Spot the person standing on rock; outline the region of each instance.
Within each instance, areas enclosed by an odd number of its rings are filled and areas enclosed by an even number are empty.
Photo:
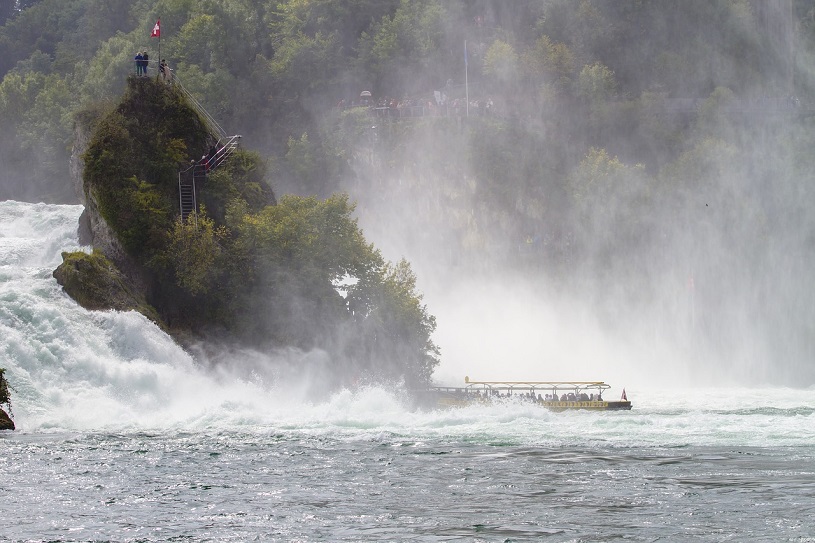
[[[147,75],[149,59],[149,56],[147,50],[145,50],[142,55],[143,61],[143,75]]]
[[[136,56],[134,57],[136,68],[137,77],[142,75],[143,61],[143,57],[141,52],[137,52]]]

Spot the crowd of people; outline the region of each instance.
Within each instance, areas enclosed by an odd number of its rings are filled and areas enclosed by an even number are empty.
[[[537,394],[533,391],[527,392],[520,392],[513,395],[511,390],[503,393],[499,390],[491,389],[489,390],[485,389],[483,393],[483,398],[516,398],[535,402],[539,403],[543,402],[588,401],[603,401],[601,393],[571,392],[558,396],[557,391],[550,394]],[[477,397],[482,397],[482,391],[476,390],[472,393]]]

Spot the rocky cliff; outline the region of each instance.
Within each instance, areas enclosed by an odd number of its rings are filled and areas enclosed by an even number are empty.
[[[137,310],[167,330],[172,328],[176,337],[186,336],[195,318],[207,324],[211,317],[201,317],[201,302],[179,288],[176,270],[182,257],[170,244],[175,228],[186,228],[179,223],[178,172],[188,168],[192,159],[200,157],[215,142],[204,123],[179,90],[152,79],[131,77],[121,101],[111,108],[92,106],[75,116],[74,143],[69,165],[74,191],[85,209],[80,219],[79,234],[81,244],[93,247],[93,252],[63,253],[63,262],[53,275],[67,293],[86,309]],[[223,217],[227,201],[243,200],[252,210],[274,202],[274,196],[267,184],[259,182],[265,171],[251,154],[238,150],[239,165],[219,168],[225,170],[216,182],[212,175],[207,176],[208,188],[199,200],[213,216]],[[200,236],[191,237],[194,244]]]
[[[0,368],[0,405],[4,405],[10,409],[11,404],[10,399],[9,386],[4,375],[6,369]],[[15,425],[9,415],[4,409],[0,408],[0,430],[15,430]]]
[[[143,314],[163,328],[167,328],[156,311],[143,296],[147,283],[141,268],[126,252],[112,230],[99,212],[99,207],[94,194],[85,187],[82,178],[84,167],[83,157],[90,138],[91,126],[80,121],[75,126],[75,140],[70,161],[70,173],[77,196],[85,208],[79,219],[78,230],[79,240],[82,245],[94,247],[90,254],[84,252],[62,253],[63,263],[52,273],[56,280],[79,305],[90,310],[103,310],[110,309],[123,311],[134,310]]]

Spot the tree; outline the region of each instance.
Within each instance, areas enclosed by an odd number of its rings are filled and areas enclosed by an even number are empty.
[[[531,48],[523,53],[521,65],[526,77],[530,78],[535,84],[549,86],[561,94],[565,94],[571,91],[575,68],[575,60],[574,55],[565,43],[554,43],[545,35],[539,38]]]
[[[505,85],[516,81],[518,77],[518,66],[519,58],[513,46],[508,43],[501,40],[495,40],[486,52],[484,59],[483,70],[485,75],[490,76],[500,83]]]
[[[580,239],[589,257],[592,251],[603,259],[609,258],[614,251],[621,256],[627,254],[631,248],[641,244],[647,233],[645,227],[649,222],[649,183],[642,165],[626,166],[616,157],[612,157],[603,149],[592,148],[570,176],[568,184],[573,205],[576,213],[575,222],[581,233]]]
[[[592,64],[584,66],[579,75],[577,83],[577,87],[578,95],[586,99],[593,104],[597,104],[605,102],[614,97],[616,93],[616,83],[614,77],[614,72],[600,62],[596,62]]]
[[[16,12],[16,0],[0,0],[0,26],[5,25],[7,20],[13,16]]]
[[[402,96],[408,93],[425,91],[437,87],[449,77],[446,59],[438,52],[443,39],[447,12],[443,4],[435,0],[423,0],[416,2],[401,0],[398,7],[392,16],[386,15],[360,36],[358,47],[358,60],[356,64],[362,73],[369,73],[373,80],[374,89],[387,96]]]
[[[421,302],[422,298],[416,291],[416,277],[407,261],[403,259],[395,265],[387,265],[380,270],[377,280],[372,284],[362,283],[349,294],[350,303],[357,304],[362,297],[364,310],[357,314],[357,320],[361,322],[363,329],[362,343],[363,355],[374,371],[384,377],[400,376],[409,387],[420,387],[429,385],[433,371],[439,362],[439,350],[431,338],[436,326],[435,319]]]
[[[180,217],[177,218],[169,235],[167,246],[168,260],[174,269],[177,285],[193,296],[208,294],[215,288],[224,268],[222,260],[224,252],[222,247],[228,234],[226,227],[216,227],[214,221],[206,216],[203,210],[195,220],[182,221]]]

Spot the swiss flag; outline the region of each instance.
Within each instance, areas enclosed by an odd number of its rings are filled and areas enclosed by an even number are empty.
[[[151,36],[152,37],[160,37],[160,18],[155,24],[152,31]]]

